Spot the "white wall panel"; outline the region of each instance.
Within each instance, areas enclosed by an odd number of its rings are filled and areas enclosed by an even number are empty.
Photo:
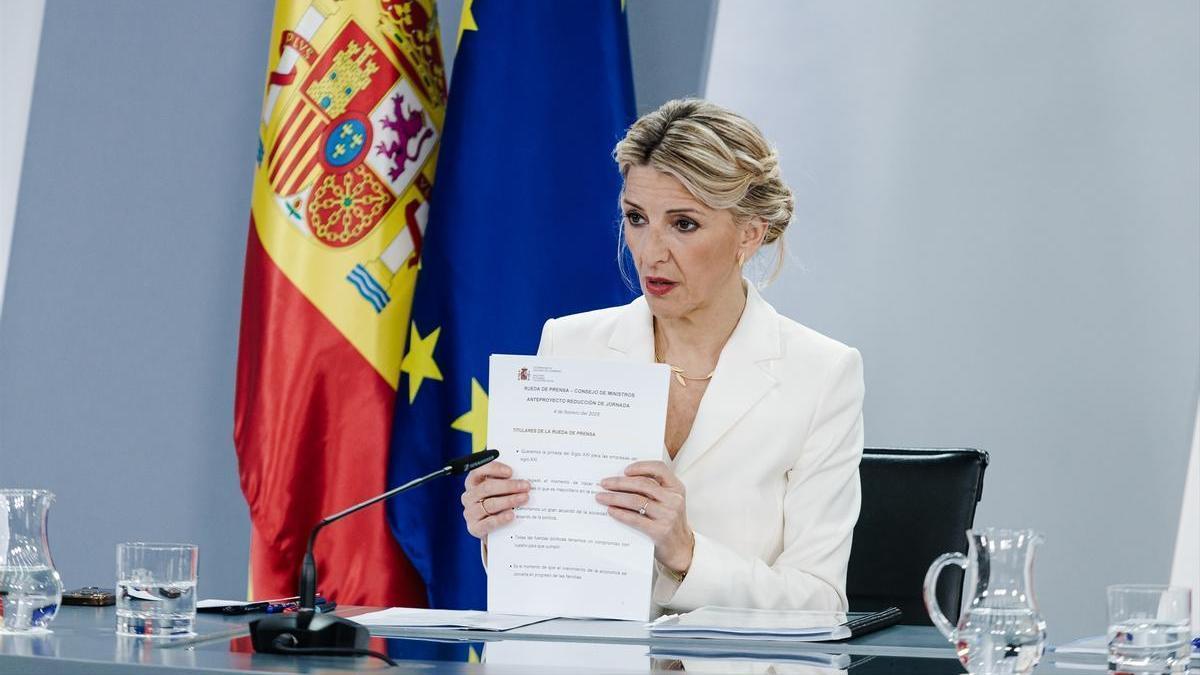
[[[24,152],[26,131],[31,104],[45,0],[24,0],[20,2],[6,3],[0,10],[0,65],[0,92],[4,92],[5,103],[0,106],[0,311],[2,311],[6,276]]]
[[[850,3],[746,0],[719,2],[706,95],[756,121],[780,148],[785,174],[798,196],[797,218],[787,237],[794,257],[766,295],[785,314],[861,349],[866,363],[868,445],[978,446],[992,454],[977,524],[1043,529],[1049,537],[1037,561],[1037,587],[1053,642],[1105,630],[1105,584],[1168,580],[1200,374],[1200,4],[1186,1],[1145,3],[1093,0],[964,3],[953,0],[867,1]]]

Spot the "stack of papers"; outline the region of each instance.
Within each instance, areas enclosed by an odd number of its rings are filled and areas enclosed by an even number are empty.
[[[545,621],[553,617],[542,617],[501,614],[470,610],[437,610],[396,607],[367,613],[347,618],[369,628],[429,628],[498,631],[503,631]]]
[[[726,647],[711,647],[703,645],[693,645],[681,646],[677,644],[670,647],[652,646],[648,654],[653,658],[666,659],[718,659],[725,662],[736,661],[767,663],[776,664],[776,670],[784,671],[780,664],[791,666],[811,666],[841,670],[847,669],[851,665],[852,657],[848,654],[833,654],[816,651],[802,651],[788,650],[764,651],[732,650]]]
[[[730,638],[764,640],[828,641],[851,638],[851,629],[843,624],[847,621],[846,613],[797,610],[767,610],[718,607],[703,607],[685,614],[664,616],[649,625],[653,637],[688,638]]]

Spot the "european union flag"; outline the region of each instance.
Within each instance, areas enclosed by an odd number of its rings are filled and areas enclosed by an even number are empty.
[[[610,152],[634,117],[634,97],[625,18],[620,0],[576,2],[511,2],[477,0],[467,2],[451,84],[441,148],[395,412],[388,477],[390,486],[442,466],[447,458],[486,449],[488,357],[493,353],[534,353],[545,319],[627,302],[632,298],[616,270],[620,177]],[[487,599],[478,541],[467,533],[462,516],[462,480],[445,480],[398,497],[389,506],[391,528],[426,584],[431,608],[483,608]]]

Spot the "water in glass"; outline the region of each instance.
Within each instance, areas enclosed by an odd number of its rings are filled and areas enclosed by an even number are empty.
[[[1134,620],[1127,623],[1110,626],[1109,643],[1109,671],[1125,673],[1183,673],[1188,671],[1191,649],[1190,621],[1170,622],[1151,620]]]
[[[163,585],[143,576],[135,576],[129,579],[118,580],[116,591],[117,632],[122,634],[156,636],[177,636],[191,634],[196,610],[195,582],[175,582]]]

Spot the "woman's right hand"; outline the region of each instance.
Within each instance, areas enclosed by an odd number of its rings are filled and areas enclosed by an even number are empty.
[[[513,509],[528,502],[530,486],[528,481],[510,479],[513,473],[511,467],[499,461],[494,461],[470,472],[467,476],[461,500],[463,507],[463,516],[470,534],[483,540],[490,532],[516,519]]]

